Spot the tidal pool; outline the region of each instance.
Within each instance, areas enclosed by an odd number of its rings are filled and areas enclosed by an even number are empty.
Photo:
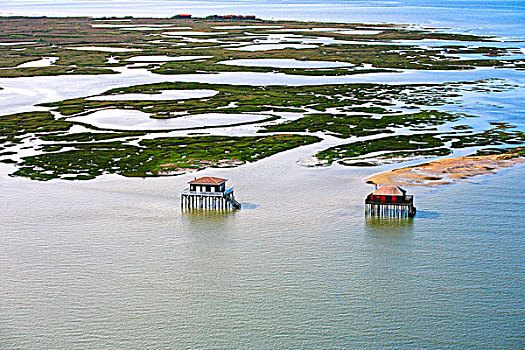
[[[129,22],[132,20],[130,19],[96,19],[93,21],[98,22]]]
[[[50,66],[56,62],[59,58],[57,57],[44,57],[39,60],[36,60],[24,63],[12,68],[25,68],[42,67],[46,67]]]
[[[193,28],[189,27],[171,27],[146,26],[142,27],[123,27],[118,29],[123,30],[128,30],[143,31],[147,31],[166,30],[190,30]]]
[[[212,32],[194,31],[182,31],[178,32],[165,32],[161,34],[172,36],[201,36],[216,35],[220,35],[229,34],[226,32]]]
[[[173,57],[164,55],[161,55],[157,56],[135,56],[128,59],[125,61],[140,62],[158,62],[179,61],[185,61],[203,59],[211,58],[214,56],[183,56]]]
[[[1,44],[0,42],[0,46],[15,46],[22,45],[37,44],[37,42],[2,42]]]
[[[125,52],[142,51],[142,49],[128,48],[109,47],[93,46],[84,46],[80,47],[65,47],[68,49],[83,51],[92,51],[111,52]]]
[[[318,37],[306,36],[291,34],[260,34],[244,33],[249,37],[251,36],[253,39],[252,43],[248,43],[247,45],[230,49],[233,50],[252,51],[271,50],[289,48],[295,48],[299,49],[304,48],[314,48],[318,45],[347,44],[351,44],[351,41],[340,40],[329,37]],[[247,37],[238,37],[242,39]]]
[[[147,130],[169,130],[199,128],[210,127],[225,126],[234,124],[247,123],[265,120],[272,116],[265,114],[227,114],[213,113],[181,116],[176,118],[162,119],[151,118],[149,114],[135,110],[113,109],[102,110],[83,116],[68,118],[69,121],[85,123],[99,128],[106,129],[130,131]]]
[[[333,61],[302,61],[294,59],[237,59],[235,60],[221,61],[217,63],[219,64],[240,66],[259,67],[291,68],[326,68],[349,67],[354,66],[350,63]]]
[[[474,81],[495,78],[506,79],[509,83],[518,84],[525,84],[525,76],[512,69],[501,69],[479,68],[471,70],[457,70],[453,71],[439,70],[426,71],[410,70],[400,70],[396,72],[386,73],[376,73],[358,74],[338,76],[314,76],[292,75],[280,73],[229,72],[223,72],[215,74],[199,74],[177,75],[170,76],[164,80],[172,81],[195,82],[218,84],[251,85],[255,86],[276,85],[286,85],[290,86],[311,85],[345,84],[350,83],[366,83],[389,84],[395,85],[404,84],[439,84],[449,82],[458,82]]]
[[[228,48],[228,50],[251,51],[260,51],[277,50],[286,49],[284,48],[303,49],[316,48],[318,45],[295,44],[289,43],[287,44],[257,44],[242,46],[243,47]]]
[[[267,29],[278,28],[282,28],[282,26],[271,26],[257,25],[249,26],[251,25],[247,25],[245,26],[219,26],[211,27],[212,29],[225,30],[233,30],[252,29]]]
[[[106,63],[111,64],[119,63],[121,61],[113,56],[111,56],[107,58]]]
[[[163,91],[158,94],[140,94],[142,93],[127,94],[111,95],[95,96],[87,98],[88,100],[107,101],[125,101],[134,100],[149,101],[156,100],[160,101],[173,100],[179,100],[197,98],[204,98],[211,97],[217,94],[219,91],[211,90],[197,89],[195,90],[169,90]]]
[[[340,34],[351,35],[376,35],[382,33],[382,31],[363,30],[343,30],[341,31],[335,31],[334,33]]]
[[[154,41],[149,41],[150,44],[166,44],[176,46],[183,46],[187,44],[179,42],[174,42],[162,40],[152,40]]]
[[[325,32],[341,34],[354,35],[375,35],[384,32],[380,30],[360,30],[341,28],[327,28],[321,27],[319,28],[311,28],[289,29],[280,29],[274,31],[285,32]]]
[[[315,44],[329,45],[332,44],[344,44],[351,43],[348,41],[340,40],[330,37],[324,37],[308,36],[292,34],[259,34],[245,33],[248,37],[252,36],[256,40],[252,41],[257,44],[277,44],[286,43]]]
[[[176,25],[172,24],[151,24],[147,23],[149,24],[92,24],[91,26],[94,28],[132,28],[151,27],[162,28],[171,27],[184,28],[188,28],[186,27],[177,27]]]

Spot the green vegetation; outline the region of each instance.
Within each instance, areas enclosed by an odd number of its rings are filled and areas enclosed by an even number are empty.
[[[270,72],[294,75],[323,76],[334,76],[358,74],[395,72],[395,70],[382,68],[372,69],[355,69],[355,67],[327,68],[279,68],[273,67],[241,66],[221,64],[220,62],[234,59],[257,58],[278,58],[287,57],[291,59],[298,59],[299,54],[302,60],[315,60],[330,61],[325,57],[309,56],[301,49],[287,49],[272,51],[266,51],[260,54],[239,51],[233,53],[230,51],[224,52],[224,49],[219,48],[215,48],[198,53],[205,55],[214,55],[213,59],[191,61],[169,62],[163,64],[159,67],[153,67],[152,72],[159,74],[185,74],[202,73],[237,72],[253,72],[266,73]],[[339,60],[346,60],[349,58],[339,57]],[[203,49],[198,50],[203,51]]]
[[[431,111],[423,111],[413,114],[403,114],[385,115],[378,118],[370,116],[338,114],[337,115],[327,114],[316,114],[308,115],[300,119],[279,124],[267,126],[259,132],[316,132],[320,131],[331,134],[338,137],[345,138],[352,136],[362,136],[373,135],[381,133],[392,133],[392,128],[438,125],[442,125],[446,122],[458,120],[460,116],[443,112]]]
[[[467,134],[423,134],[392,136],[366,141],[360,141],[330,148],[319,153],[315,156],[324,164],[330,164],[336,161],[343,165],[362,166],[378,165],[377,161],[417,157],[444,156],[451,154],[451,150],[445,147],[445,142],[452,141],[450,148],[462,148],[493,145],[520,145],[525,143],[525,133],[518,131],[506,131],[514,127],[504,123],[489,130],[477,133]],[[488,148],[477,151],[476,155],[482,155],[507,153],[512,149],[506,148],[498,149]],[[371,159],[377,162],[363,161],[365,159]],[[374,153],[368,158],[361,157]]]
[[[322,75],[331,76],[338,75],[361,74],[376,72],[392,72],[396,69],[441,70],[457,70],[472,69],[478,66],[489,66],[494,67],[503,66],[504,62],[492,59],[460,60],[445,55],[446,52],[424,50],[413,46],[358,44],[339,44],[321,46],[316,48],[304,49],[284,48],[279,50],[259,51],[255,52],[226,50],[219,46],[193,49],[194,54],[209,56],[214,56],[210,59],[194,61],[168,62],[151,71],[158,74],[182,74],[228,72],[272,72],[288,74],[313,75]],[[333,68],[282,68],[226,65],[219,62],[235,59],[273,59],[271,58],[288,59],[294,59],[306,61],[332,61],[347,62],[355,67]],[[366,64],[372,65],[374,69],[358,69]]]
[[[160,83],[118,88],[106,91],[105,96],[131,93],[158,94],[165,90],[211,89],[219,92],[211,97],[164,101],[103,101],[79,98],[42,104],[63,116],[83,116],[102,109],[134,109],[150,114],[152,118],[175,118],[185,115],[213,113],[270,113],[272,117],[252,123],[262,124],[258,136],[242,137],[207,136],[156,138],[147,130],[132,132],[113,132],[88,126],[93,132],[68,133],[72,125],[83,123],[54,118],[50,112],[31,112],[0,116],[0,162],[13,162],[10,147],[31,135],[36,155],[24,158],[15,174],[39,180],[60,179],[89,179],[107,173],[135,176],[174,175],[198,168],[236,166],[321,140],[316,137],[288,133],[322,133],[342,138],[369,136],[392,133],[404,127],[407,132],[425,131],[466,116],[436,111],[436,106],[458,102],[465,91],[502,91],[513,87],[502,81],[480,81],[468,83],[394,85],[382,84],[351,84],[308,86],[252,86],[194,83]],[[279,31],[253,28],[248,36],[245,30],[220,30],[213,27],[231,23],[218,18],[130,18],[129,25],[164,25],[189,27],[198,32],[224,32],[213,36],[216,42],[199,41],[210,36],[192,35],[188,38],[160,36],[166,29],[148,31],[100,26],[103,22],[88,18],[44,18],[0,17],[0,42],[35,42],[16,46],[0,46],[0,77],[22,77],[79,74],[117,74],[116,67],[132,66],[134,56],[205,56],[209,58],[190,61],[151,62],[139,67],[157,74],[211,74],[221,72],[254,72],[328,76],[389,72],[399,69],[438,70],[472,69],[479,66],[524,68],[522,63],[509,60],[490,59],[468,60],[453,58],[455,54],[507,55],[514,52],[512,48],[479,47],[473,48],[462,45],[462,41],[488,41],[485,37],[435,32],[390,25],[345,24],[281,21],[256,21],[282,27]],[[514,144],[523,144],[525,140],[524,132],[509,130],[509,125],[496,125],[493,129],[474,133],[469,125],[457,125],[452,132],[389,136],[332,147],[317,154],[320,162],[359,166],[367,166],[403,158],[441,156],[451,154],[450,148]],[[307,49],[289,48],[256,52],[235,50],[236,46],[265,43],[264,36],[277,33],[284,34],[288,31],[300,40],[302,36],[323,38],[326,42]],[[285,68],[237,66],[219,63],[235,59],[292,59],[304,61],[336,61],[349,63],[349,67],[329,68]],[[333,32],[296,32],[292,30],[324,27],[350,29],[379,28],[380,34],[356,35]],[[416,42],[426,39],[455,40],[454,45],[429,49],[420,48]],[[54,56],[57,62],[48,67],[16,68],[19,64]],[[79,46],[98,46],[131,49],[136,51],[110,52],[71,49]],[[285,112],[300,113],[296,119],[270,125],[269,121],[275,121]],[[397,45],[396,40],[411,40],[410,44]]]
[[[358,157],[368,155],[373,153],[380,152],[380,155],[386,154],[390,157],[397,157],[413,155],[415,156],[426,155],[437,155],[427,150],[432,148],[436,148],[435,153],[436,152],[440,155],[447,151],[446,149],[436,149],[440,147],[444,146],[443,141],[431,134],[417,134],[415,135],[406,135],[392,136],[364,141],[360,141],[348,144],[332,147],[320,152],[315,156],[320,160],[328,164],[338,160],[345,160],[345,162],[352,160],[363,159]],[[390,151],[403,151],[396,153],[390,153]]]
[[[443,104],[450,94],[448,87],[431,85],[411,86],[394,86],[371,84],[356,84],[321,86],[290,87],[285,90],[278,86],[260,87],[189,83],[158,83],[108,90],[105,95],[132,93],[156,94],[169,89],[208,89],[219,91],[217,95],[208,98],[177,101],[96,101],[83,98],[44,104],[63,114],[80,116],[93,110],[104,108],[134,108],[163,117],[172,117],[171,112],[190,114],[213,112],[232,113],[263,111],[280,111],[305,112],[312,109],[323,110],[337,106],[343,111],[361,112],[366,115],[327,114],[310,114],[294,122],[268,126],[264,132],[308,132],[322,131],[342,137],[369,135],[381,132],[390,132],[389,128],[408,126],[418,126],[439,125],[447,121],[457,120],[460,116],[434,111],[425,111],[409,114],[397,114],[384,108],[400,98],[409,102],[412,90],[424,95],[438,91],[433,101],[439,101],[443,94]],[[50,112],[36,112],[3,117],[12,129],[16,124],[11,121],[20,119],[29,122],[14,130],[21,136],[36,132],[42,141],[59,143],[41,145],[40,150],[45,153],[24,160],[17,175],[40,179],[66,176],[69,163],[73,169],[82,169],[75,172],[75,179],[95,176],[107,172],[153,176],[160,172],[171,173],[171,168],[200,167],[195,163],[185,163],[167,154],[164,149],[156,149],[158,145],[143,139],[138,147],[122,141],[102,142],[109,140],[136,138],[146,135],[147,131],[129,132],[88,132],[69,134],[56,133],[68,130],[73,123],[63,119],[55,120]],[[184,156],[189,159],[198,158],[210,162],[216,161],[197,154],[199,147],[207,149],[207,138],[190,138],[196,147],[184,146]],[[290,145],[296,146],[287,139],[297,137],[302,140],[305,136],[288,136],[284,139],[280,136],[274,140],[284,140],[288,144],[278,147],[275,143],[270,146],[271,153],[288,149]],[[228,157],[224,157],[225,162],[235,159],[230,165],[238,165],[247,160],[228,149]],[[139,155],[150,158],[146,168],[137,166],[144,160]],[[122,162],[133,156],[136,161],[125,167]],[[253,140],[273,140],[272,136],[266,137],[260,136]],[[96,159],[90,167],[86,166],[87,159]],[[78,161],[70,163],[68,157],[77,157]],[[251,155],[252,150],[245,148],[241,151]],[[64,147],[76,148],[61,153]],[[165,156],[152,155],[158,150]],[[40,116],[35,120],[26,119],[31,116]],[[161,168],[159,164],[173,164]],[[114,165],[117,158],[121,163]],[[50,171],[56,164],[57,170]],[[198,147],[197,142],[205,142]],[[11,130],[3,133],[15,133]]]
[[[494,128],[478,133],[468,135],[446,136],[442,139],[449,140],[453,140],[451,147],[454,148],[462,148],[478,146],[489,146],[509,144],[515,144],[517,145],[525,143],[525,133],[517,130],[515,131],[506,131],[505,129],[510,128],[506,125],[503,129],[499,126]]]
[[[266,112],[275,111],[292,111],[306,113],[310,110],[325,111],[331,108],[337,108],[342,112],[361,112],[375,114],[391,113],[384,108],[400,101],[408,105],[421,106],[430,106],[446,104],[458,96],[458,88],[447,84],[394,85],[378,84],[350,84],[294,87],[289,85],[285,89],[281,86],[255,86],[196,83],[156,83],[108,90],[104,95],[116,95],[130,93],[155,94],[165,90],[182,90],[205,89],[219,91],[216,95],[208,98],[164,101],[100,101],[81,98],[42,104],[42,106],[54,108],[58,112],[66,116],[76,115],[97,109],[114,108],[136,109],[151,114],[155,117],[167,118],[171,112],[176,118],[182,112],[186,114],[196,114],[217,112],[222,113]],[[443,114],[436,114],[438,119],[448,118]],[[422,119],[435,117],[421,115]],[[392,116],[392,124],[397,117]],[[371,103],[375,106],[362,106]],[[294,124],[289,127],[300,128]],[[309,123],[308,119],[303,122]]]
[[[66,142],[81,142],[98,141],[114,139],[122,138],[127,137],[134,137],[143,136],[147,134],[143,132],[132,132],[110,133],[91,133],[86,132],[82,133],[76,133],[60,135],[54,134],[45,135],[40,138],[45,141]]]
[[[175,174],[187,171],[219,166],[236,166],[261,159],[286,150],[320,141],[318,137],[310,136],[282,135],[261,137],[226,137],[214,136],[161,138],[141,141],[138,146],[128,145],[118,142],[71,144],[57,145],[54,152],[24,158],[14,175],[28,177],[35,180],[48,180],[56,178],[81,180],[90,179],[105,173],[112,173],[127,176],[156,176],[164,174]],[[59,152],[63,148],[72,146],[76,149]]]
[[[525,148],[523,147],[519,147],[515,148],[487,148],[479,150],[475,153],[470,156],[485,156],[489,155],[506,154],[514,155],[519,156],[525,156]]]
[[[0,142],[18,142],[28,134],[35,133],[46,133],[60,131],[66,131],[71,127],[72,123],[61,120],[55,120],[52,114],[48,112],[25,112],[27,113],[22,113],[4,116],[0,116]]]
[[[446,156],[452,153],[449,149],[445,148],[435,148],[437,149],[425,150],[417,150],[409,151],[393,152],[385,153],[379,156],[375,157],[363,158],[365,159],[369,159],[369,161],[363,161],[348,159],[344,159],[337,162],[342,165],[358,167],[365,166],[363,167],[378,166],[383,163],[393,161],[397,161],[408,158],[420,158],[431,157]]]
[[[86,75],[109,74],[115,74],[118,73],[110,69],[98,68],[78,68],[63,66],[52,66],[48,67],[38,67],[28,68],[8,69],[4,69],[0,70],[0,78],[28,77],[39,76],[49,76],[69,74],[70,75]]]
[[[416,46],[418,40],[435,39],[462,41],[488,41],[485,37],[399,28],[392,25],[374,25],[381,28],[381,33],[370,35],[356,35],[333,32],[293,32],[293,29],[304,29],[323,26],[346,29],[366,29],[366,24],[349,24],[277,21],[264,21],[258,22],[282,27],[281,35],[288,29],[291,34],[298,35],[297,43],[301,43],[301,35],[312,36],[326,39],[326,43],[313,48],[303,49],[289,48],[256,52],[231,50],[233,44],[256,44],[261,37],[274,33],[271,29],[254,28],[249,31],[256,35],[246,35],[245,30],[217,30],[212,28],[228,23],[219,18],[206,19],[196,18],[189,19],[177,18],[133,18],[122,25],[147,25],[166,24],[172,26],[191,27],[193,31],[223,33],[212,37],[219,42],[189,42],[180,37],[161,37],[157,35],[168,29],[152,30],[129,30],[125,28],[99,27],[105,23],[89,18],[49,18],[5,17],[0,19],[0,42],[31,42],[17,47],[0,46],[0,68],[11,68],[0,71],[0,77],[8,77],[77,74],[106,74],[115,73],[108,68],[132,64],[127,59],[136,55],[160,55],[177,56],[196,55],[213,57],[205,60],[158,63],[144,67],[158,74],[184,74],[226,72],[276,72],[288,74],[315,75],[342,75],[392,71],[392,69],[447,70],[472,69],[478,66],[498,67],[506,64],[498,59],[459,60],[449,56],[453,54],[477,53],[495,55],[505,55],[513,51],[494,47],[472,48],[459,45],[428,50]],[[338,61],[352,63],[355,67],[325,69],[299,69],[260,67],[238,67],[217,63],[226,60],[251,58],[285,58],[303,60]],[[42,57],[59,57],[58,61],[51,67],[23,68],[17,69],[13,68],[22,63],[37,60]],[[87,45],[139,49],[135,52],[76,51],[69,48]],[[410,40],[416,44],[404,45],[384,44],[394,40]],[[197,34],[188,36],[195,39],[210,37]],[[506,60],[505,63],[519,67],[521,63]],[[366,64],[374,68],[359,70]]]

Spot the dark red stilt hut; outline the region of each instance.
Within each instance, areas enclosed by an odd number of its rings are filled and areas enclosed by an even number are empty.
[[[398,186],[394,185],[385,185],[368,195],[365,201],[365,215],[370,216],[399,217],[414,217],[416,213],[416,209],[413,203],[413,195],[406,195],[406,191]]]

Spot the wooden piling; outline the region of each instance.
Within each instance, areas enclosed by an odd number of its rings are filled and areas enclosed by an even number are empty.
[[[203,177],[190,181],[190,187],[181,192],[181,210],[225,210],[240,209],[241,204],[235,200],[233,188],[226,189],[225,183],[228,180],[214,177]]]
[[[413,196],[409,195],[406,195],[406,191],[397,186],[389,185],[388,186],[384,186],[370,194],[369,194],[365,200],[365,216],[393,217],[394,218],[409,218],[414,217],[416,213],[416,209],[413,203]]]
[[[235,199],[232,188],[231,191],[223,192],[196,192],[187,190],[181,191],[181,210],[231,210],[240,208],[240,204]]]

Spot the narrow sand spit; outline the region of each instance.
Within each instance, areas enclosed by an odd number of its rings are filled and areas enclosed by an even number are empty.
[[[524,149],[518,149],[515,151],[503,154],[480,156],[472,156],[441,159],[413,166],[398,169],[375,175],[368,178],[364,181],[371,184],[390,184],[418,186],[426,186],[440,184],[449,184],[456,181],[469,178],[480,175],[491,174],[499,169],[513,166],[525,162],[525,155],[518,151]]]

